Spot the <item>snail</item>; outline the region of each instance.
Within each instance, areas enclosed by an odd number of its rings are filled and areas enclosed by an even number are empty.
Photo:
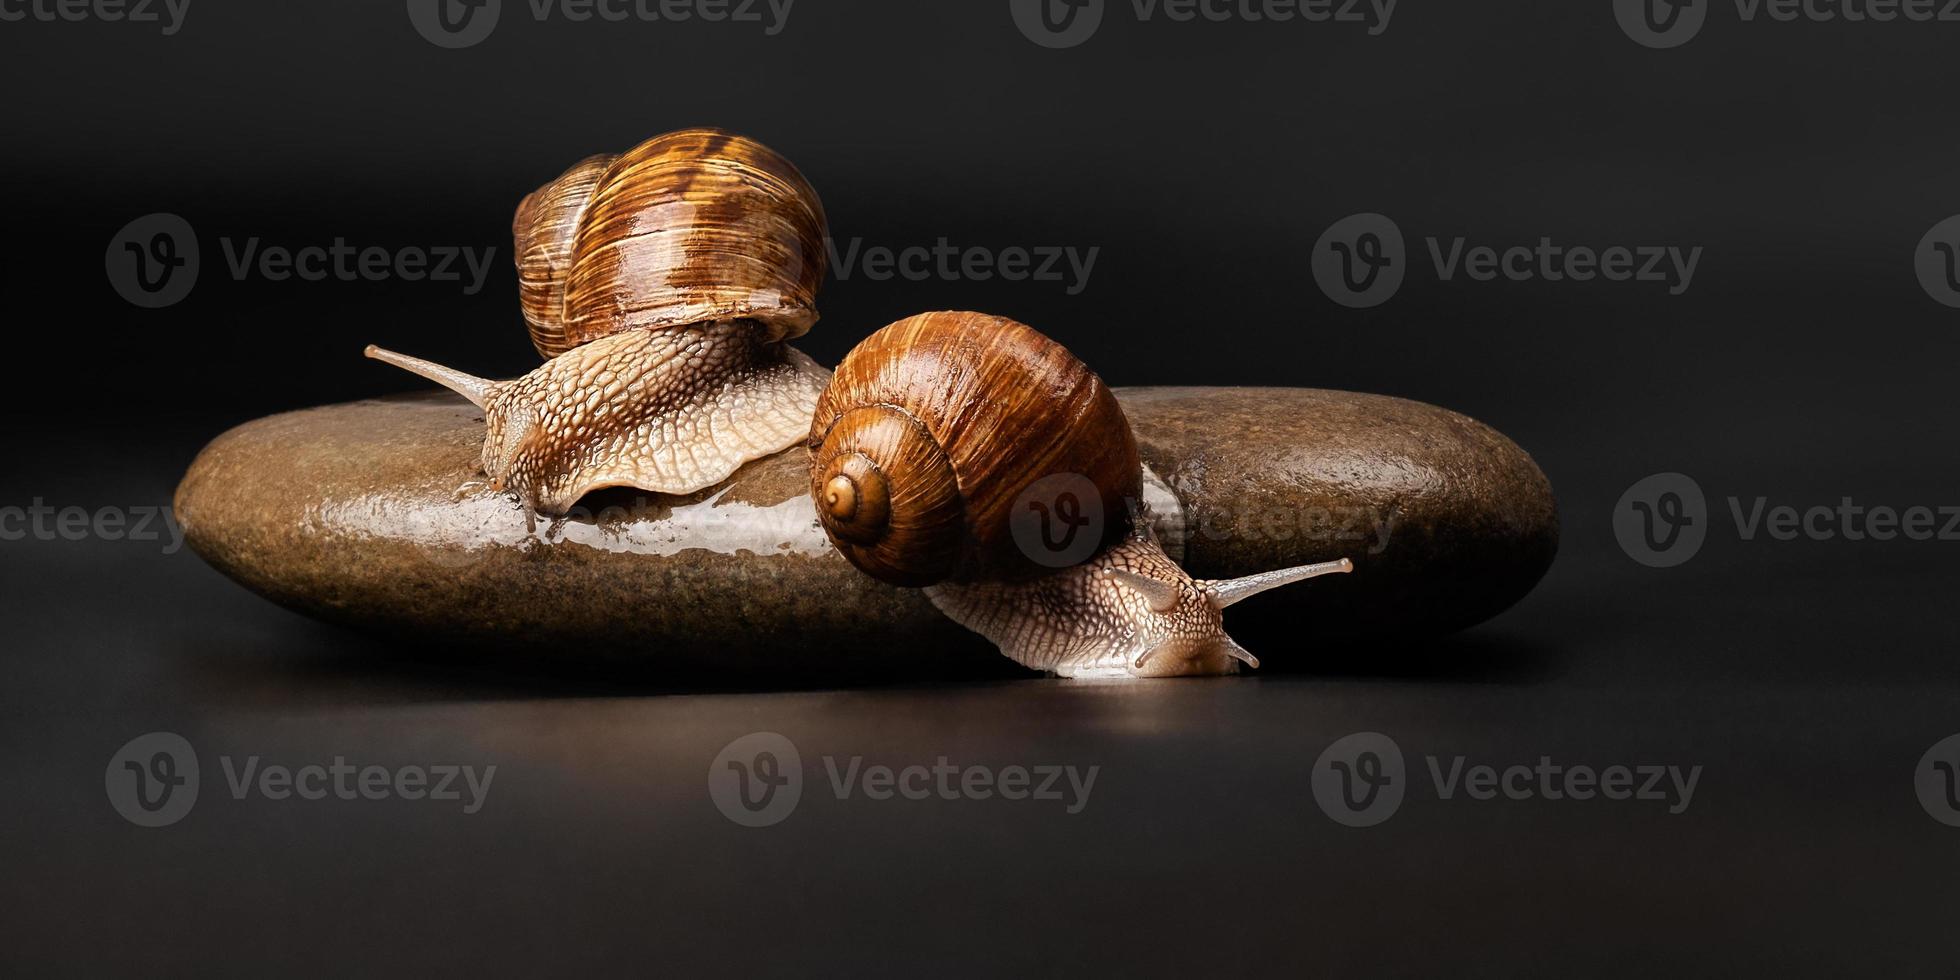
[[[820,522],[834,545],[856,568],[892,584],[922,588],[936,607],[1022,665],[1067,677],[1219,675],[1259,661],[1224,633],[1221,611],[1240,600],[1281,585],[1353,569],[1347,558],[1226,580],[1193,580],[1163,550],[1138,512],[1143,468],[1134,435],[1111,390],[1065,347],[1016,320],[976,313],[940,311],[903,319],[872,334],[845,357],[818,401],[808,437],[811,489]]]
[[[686,494],[720,483],[744,463],[795,446],[830,373],[786,344],[816,322],[815,296],[826,270],[825,215],[815,191],[789,161],[753,140],[711,129],[688,129],[657,136],[620,155],[588,157],[521,201],[513,225],[522,310],[544,364],[514,381],[492,381],[370,345],[365,354],[447,386],[483,410],[487,427],[481,462],[494,490],[512,489],[537,512],[560,516],[588,491],[623,485],[655,493]]]

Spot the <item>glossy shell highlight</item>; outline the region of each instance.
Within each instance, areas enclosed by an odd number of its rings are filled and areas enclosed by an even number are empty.
[[[1058,567],[1012,527],[1016,506],[1045,506],[1039,481],[1095,496],[1071,505],[1094,518],[1085,547],[1119,541],[1129,529],[1130,507],[1141,496],[1141,465],[1132,431],[1113,395],[1096,374],[1057,342],[1014,320],[976,313],[940,311],[903,319],[872,334],[842,361],[818,403],[810,432],[811,488],[820,519],[833,542],[858,569],[893,584],[916,586],[948,581],[1027,579]]]
[[[625,329],[670,327],[718,320],[747,319],[763,324],[768,342],[805,334],[817,319],[815,300],[826,271],[826,218],[816,191],[788,160],[754,140],[713,129],[687,129],[654,137],[623,154],[589,157],[523,200],[513,221],[521,300],[534,345],[546,359]]]

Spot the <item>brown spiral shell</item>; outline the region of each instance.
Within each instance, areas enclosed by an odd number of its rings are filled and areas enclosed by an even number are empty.
[[[535,346],[547,358],[623,330],[746,318],[764,324],[769,342],[801,336],[816,320],[815,298],[826,271],[826,219],[817,193],[789,161],[754,140],[713,129],[695,128],[655,136],[623,154],[588,157],[520,202],[513,225],[522,306]]]
[[[1011,530],[1012,510],[1030,487],[1047,477],[1064,477],[1094,486],[1100,507],[1099,545],[1119,540],[1128,529],[1128,505],[1140,495],[1141,467],[1134,436],[1113,394],[1091,370],[1061,345],[1016,320],[968,312],[938,312],[904,319],[875,332],[844,358],[818,402],[810,433],[811,487],[820,520],[834,543],[857,568],[891,583],[918,587],[944,581],[1016,580],[1054,570],[1029,553]]]

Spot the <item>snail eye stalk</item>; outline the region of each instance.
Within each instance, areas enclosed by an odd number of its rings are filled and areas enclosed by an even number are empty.
[[[1221,610],[1252,596],[1271,589],[1328,574],[1347,573],[1353,571],[1353,564],[1349,559],[1343,558],[1338,560],[1266,572],[1234,579],[1201,581],[1199,585],[1216,608]]]

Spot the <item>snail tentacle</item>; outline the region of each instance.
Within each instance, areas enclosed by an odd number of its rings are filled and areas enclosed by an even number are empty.
[[[1197,582],[1198,587],[1208,596],[1215,607],[1221,610],[1259,593],[1288,584],[1328,574],[1350,573],[1354,567],[1351,559],[1343,559],[1265,572],[1239,578],[1223,580],[1204,580]]]
[[[469,400],[476,408],[483,409],[497,387],[498,383],[426,360],[384,349],[370,343],[365,350],[365,356],[403,369],[437,383]]]

